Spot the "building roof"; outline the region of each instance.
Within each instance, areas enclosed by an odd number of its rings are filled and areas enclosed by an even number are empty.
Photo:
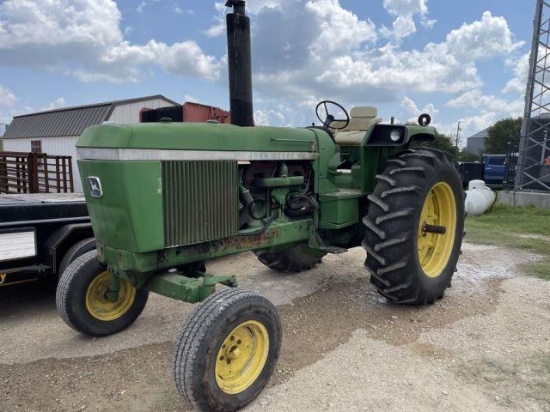
[[[480,131],[469,137],[466,139],[479,138],[483,138],[487,137],[488,131],[490,127],[488,127]]]
[[[147,100],[162,99],[177,106],[178,103],[167,98],[161,95],[154,95],[145,97],[113,101],[88,105],[70,107],[57,109],[24,115],[14,117],[13,120],[4,134],[3,139],[30,137],[79,136],[87,127],[101,123],[109,118],[115,107]]]

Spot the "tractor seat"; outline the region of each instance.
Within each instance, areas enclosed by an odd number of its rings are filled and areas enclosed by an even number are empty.
[[[377,109],[374,107],[353,107],[350,111],[350,120],[348,125],[343,129],[338,129],[334,131],[335,139],[336,144],[349,146],[360,145],[365,135],[365,131],[369,129],[371,126],[381,122],[381,118],[377,117]],[[330,124],[337,127],[345,123],[341,121],[335,121]]]

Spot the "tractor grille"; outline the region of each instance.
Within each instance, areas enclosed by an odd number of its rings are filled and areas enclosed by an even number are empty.
[[[164,161],[162,167],[165,247],[171,247],[198,243],[238,234],[238,176],[237,163],[233,161]]]

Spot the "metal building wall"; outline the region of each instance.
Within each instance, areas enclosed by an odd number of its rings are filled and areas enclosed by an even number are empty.
[[[140,110],[144,108],[156,109],[162,107],[173,106],[173,103],[162,99],[155,99],[151,100],[146,100],[134,103],[127,104],[121,105],[116,106],[108,120],[117,123],[138,123]]]

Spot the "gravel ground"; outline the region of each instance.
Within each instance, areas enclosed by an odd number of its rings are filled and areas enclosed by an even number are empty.
[[[311,411],[328,410],[391,411],[440,410],[463,411],[550,411],[550,282],[524,277],[516,268],[517,264],[537,258],[529,253],[496,247],[465,244],[458,271],[445,299],[429,307],[416,308],[390,305],[374,291],[363,268],[364,252],[359,248],[344,254],[328,256],[318,268],[296,275],[282,275],[271,272],[258,262],[251,253],[215,261],[207,266],[215,274],[238,274],[241,286],[262,293],[277,305],[282,318],[284,331],[282,352],[276,371],[267,388],[247,411]],[[52,285],[36,284],[0,289],[0,411],[186,411],[192,409],[176,392],[170,367],[175,337],[193,306],[156,295],[152,296],[143,314],[130,328],[114,336],[98,339],[81,336],[63,323],[55,311],[55,289]]]

